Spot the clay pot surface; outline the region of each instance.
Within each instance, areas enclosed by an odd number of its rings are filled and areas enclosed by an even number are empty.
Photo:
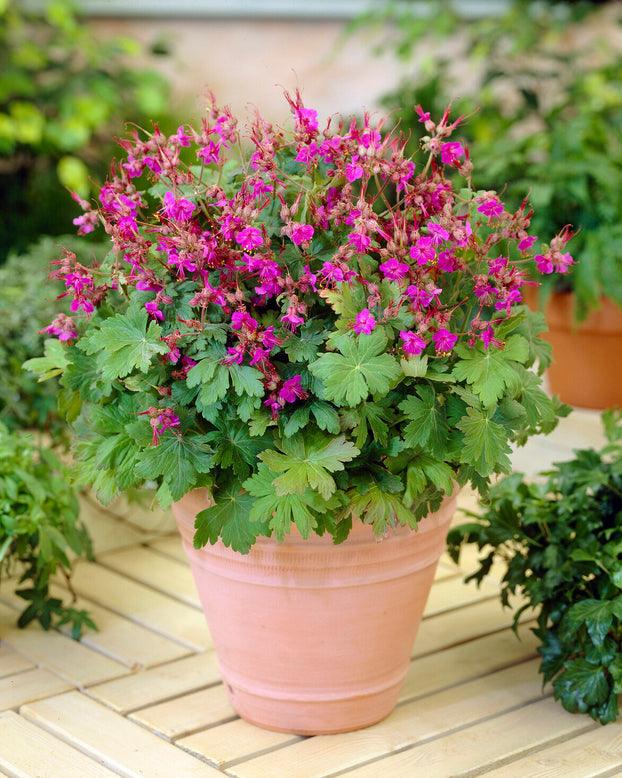
[[[569,293],[552,293],[544,310],[549,330],[541,335],[552,345],[554,361],[547,371],[547,378],[552,392],[559,395],[562,401],[574,406],[601,410],[609,407],[622,406],[622,310],[610,300],[603,298],[600,308],[591,312],[586,320],[579,325],[575,324],[573,318],[573,294]]]
[[[304,735],[327,734],[364,728],[386,717],[395,707],[409,664],[415,639],[456,504],[457,494],[447,499],[436,513],[420,521],[416,531],[400,527],[377,542],[370,527],[358,522],[345,542],[335,546],[329,536],[301,538],[295,527],[282,543],[261,536],[246,556],[217,543],[198,550],[193,548],[194,521],[197,513],[208,505],[206,490],[194,490],[173,507],[216,651],[220,671],[232,705],[243,719],[267,729]]]

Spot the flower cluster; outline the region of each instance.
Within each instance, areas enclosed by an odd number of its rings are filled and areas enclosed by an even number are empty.
[[[199,126],[180,126],[175,134],[137,132],[120,142],[126,157],[114,167],[94,206],[83,202],[84,214],[75,221],[82,235],[101,223],[111,239],[111,253],[101,267],[83,267],[67,252],[56,269],[73,298],[72,317],[59,317],[47,330],[63,339],[75,370],[87,357],[97,361],[98,388],[81,393],[83,403],[125,395],[129,414],[148,415],[152,429],[151,446],[175,439],[207,446],[214,458],[198,471],[217,491],[233,473],[239,490],[245,476],[265,475],[265,451],[281,447],[299,430],[310,448],[332,437],[350,448],[339,462],[365,471],[361,451],[374,441],[385,449],[374,454],[387,476],[376,482],[380,492],[405,490],[406,500],[440,487],[429,472],[407,484],[406,470],[424,449],[458,477],[488,476],[503,466],[501,452],[508,441],[542,428],[538,410],[514,425],[498,411],[495,423],[504,429],[498,462],[476,463],[455,448],[471,432],[464,420],[477,411],[485,415],[509,395],[520,406],[522,393],[506,371],[534,363],[534,349],[525,350],[527,328],[519,328],[527,313],[519,304],[530,270],[566,272],[573,259],[563,249],[571,234],[567,230],[533,258],[529,204],[509,213],[496,193],[476,191],[471,184],[472,164],[463,142],[451,139],[464,117],[450,122],[448,110],[437,124],[418,106],[426,131],[421,161],[405,156],[405,140],[366,114],[360,121],[332,119],[321,129],[316,112],[305,107],[298,92],[287,97],[294,119],[289,133],[256,115],[243,135],[230,111],[213,103]],[[434,396],[430,413],[442,415],[443,443],[429,447],[430,431],[405,433],[401,424],[418,423],[417,402],[425,404]],[[305,496],[319,491],[324,498],[348,493],[352,483],[324,490],[310,475],[290,488],[280,485],[276,492]],[[137,453],[132,476],[155,476]],[[490,378],[484,367],[498,364],[502,378]],[[317,527],[319,506],[306,503]]]

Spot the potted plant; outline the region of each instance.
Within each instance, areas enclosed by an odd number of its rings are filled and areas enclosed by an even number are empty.
[[[52,450],[36,445],[31,435],[11,431],[0,421],[0,572],[3,577],[19,576],[18,585],[23,584],[15,593],[28,603],[18,618],[18,626],[24,627],[36,619],[44,629],[70,624],[72,636],[77,639],[85,626],[95,630],[95,626],[87,613],[63,602],[49,593],[50,579],[57,573],[61,573],[71,592],[71,570],[75,557],[92,558],[91,545],[87,530],[79,519],[79,509],[77,497],[68,482],[68,472]]]
[[[462,524],[449,531],[449,551],[457,561],[462,546],[472,542],[485,553],[479,561],[479,568],[468,578],[480,582],[487,576],[494,561],[500,561],[506,568],[502,581],[501,598],[504,605],[509,605],[511,595],[518,594],[524,603],[515,613],[514,628],[524,609],[534,609],[537,614],[537,627],[532,630],[539,639],[543,683],[552,682],[555,697],[570,711],[586,713],[601,723],[613,722],[618,716],[618,698],[622,690],[622,563],[619,558],[622,539],[622,411],[603,413],[605,433],[609,442],[600,452],[593,449],[577,451],[572,459],[556,464],[544,482],[526,483],[521,473],[513,474],[492,487],[478,522]]]
[[[415,5],[383,6],[371,13],[390,18],[392,37],[383,44],[403,62],[412,65],[412,72],[383,100],[387,109],[424,103],[430,111],[444,105],[455,95],[460,95],[460,111],[473,115],[463,134],[478,165],[473,181],[478,188],[502,190],[510,208],[519,205],[527,191],[535,211],[531,230],[538,236],[560,231],[570,222],[576,233],[572,253],[578,261],[571,274],[549,278],[538,293],[532,288],[528,304],[544,309],[554,358],[547,375],[551,389],[572,405],[601,409],[622,404],[622,199],[618,196],[622,183],[622,47],[614,30],[620,26],[622,8],[619,3],[568,3],[513,0],[498,17],[467,18],[454,2],[439,2],[431,15],[422,18]],[[415,147],[421,134],[417,113],[409,109],[399,116],[402,129],[411,132]],[[419,56],[432,35],[435,46],[426,59]]]
[[[422,161],[404,156],[404,139],[369,120],[331,120],[323,130],[298,93],[288,96],[294,126],[287,132],[255,116],[243,138],[232,113],[213,104],[198,126],[181,126],[175,134],[136,133],[121,142],[125,155],[101,191],[96,209],[87,203],[78,228],[86,233],[102,222],[111,239],[112,251],[101,265],[85,266],[70,251],[58,261],[54,275],[65,280],[73,315],[60,314],[47,330],[56,337],[36,365],[42,375],[60,375],[60,400],[74,431],[77,482],[94,486],[104,501],[131,487],[148,486],[161,506],[173,505],[213,635],[225,684],[240,715],[267,727],[305,733],[350,730],[379,720],[394,707],[459,487],[469,482],[484,492],[492,475],[510,470],[510,445],[554,428],[562,407],[543,392],[534,365],[544,370],[551,355],[537,335],[544,319],[518,304],[531,264],[528,205],[510,214],[495,193],[472,190],[467,149],[449,138],[462,119],[450,120],[448,110],[437,124],[420,109],[427,133]],[[536,259],[564,272],[572,261],[560,237]],[[404,630],[399,648],[388,644]],[[245,586],[255,573],[262,585]]]

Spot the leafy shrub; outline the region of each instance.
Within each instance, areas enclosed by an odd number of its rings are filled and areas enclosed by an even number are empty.
[[[101,179],[105,174],[111,144],[102,141],[121,129],[123,121],[142,121],[146,115],[162,115],[167,104],[168,87],[164,78],[153,71],[133,66],[141,46],[129,39],[101,40],[79,17],[72,2],[61,0],[29,5],[11,0],[4,0],[0,5],[0,262],[12,247],[21,251],[40,234],[56,235],[71,231],[71,220],[78,212],[69,195],[63,196],[63,185],[85,197],[90,193],[89,174]]]
[[[78,518],[78,501],[68,482],[68,472],[51,450],[36,446],[29,437],[9,432],[5,425],[0,424],[0,573],[10,575],[18,574],[20,583],[30,584],[16,591],[18,595],[29,603],[17,621],[23,627],[36,619],[45,629],[71,623],[73,636],[77,639],[85,626],[95,628],[93,623],[86,612],[64,605],[60,599],[51,596],[49,592],[50,578],[59,571],[70,585],[72,555],[91,558],[91,545],[87,531]]]
[[[622,691],[622,528],[622,412],[606,411],[603,417],[609,443],[600,453],[592,449],[578,451],[573,459],[556,464],[545,483],[526,483],[520,473],[505,478],[491,489],[484,513],[477,523],[467,523],[452,529],[449,536],[449,552],[457,561],[462,544],[473,543],[486,554],[479,560],[479,569],[467,579],[481,582],[489,572],[494,561],[501,560],[507,568],[502,581],[501,599],[504,605],[509,605],[510,595],[519,594],[528,602],[515,613],[514,628],[526,607],[537,610],[537,627],[533,631],[540,641],[539,652],[543,658],[540,667],[544,682],[552,682],[555,696],[567,710],[583,712],[604,724],[618,717],[618,696]]]

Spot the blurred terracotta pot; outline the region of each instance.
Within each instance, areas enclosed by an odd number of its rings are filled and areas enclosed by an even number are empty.
[[[395,707],[409,664],[414,642],[456,504],[456,495],[446,500],[438,512],[420,521],[416,532],[402,527],[377,542],[370,527],[358,522],[346,542],[335,546],[329,536],[302,539],[295,529],[282,543],[261,536],[246,556],[217,543],[197,550],[193,548],[194,516],[208,504],[205,490],[194,490],[173,507],[215,647],[220,671],[232,705],[241,717],[264,728],[303,735],[338,733],[366,727],[386,717]]]
[[[574,406],[596,409],[603,409],[615,406],[622,406],[622,310],[609,299],[603,298],[600,309],[591,312],[586,320],[577,326],[573,320],[574,302],[572,292],[562,293],[553,293],[547,302],[544,312],[550,330],[542,335],[553,347],[553,362],[547,373],[551,391],[559,395],[562,401]]]

